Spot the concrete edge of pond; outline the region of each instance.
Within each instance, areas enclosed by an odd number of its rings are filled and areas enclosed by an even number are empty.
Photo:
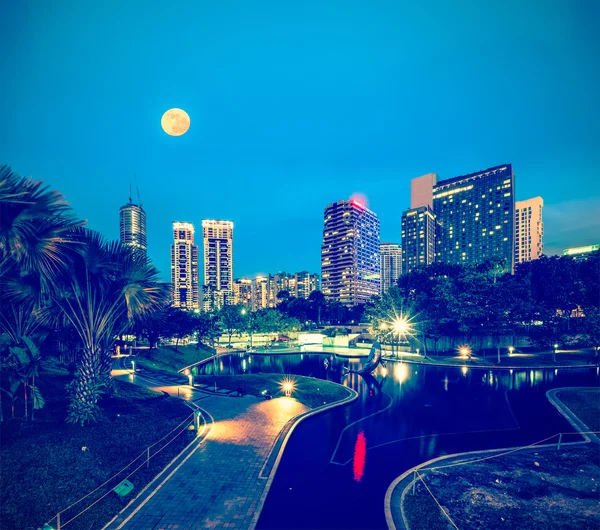
[[[508,452],[515,452],[521,450],[526,451],[554,449],[558,447],[557,443],[549,444],[534,444],[523,446],[456,453],[440,456],[429,460],[409,469],[396,478],[387,489],[384,499],[384,509],[386,521],[389,530],[410,530],[404,510],[404,498],[409,488],[413,486],[415,472],[437,462],[452,460],[462,460],[481,455],[489,455]],[[545,393],[550,402],[577,432],[586,432],[591,430],[573,414],[560,400],[555,394],[561,391],[570,390],[593,389],[598,387],[565,387],[549,390]],[[581,434],[585,441],[561,443],[561,446],[578,446],[593,442],[600,442],[600,439],[593,434]]]
[[[413,364],[427,366],[446,367],[459,368],[466,367],[470,369],[499,370],[535,370],[558,369],[585,369],[598,368],[599,365],[595,364],[556,365],[521,366],[507,365],[482,365],[472,364],[467,362],[459,364],[447,363],[425,362],[417,360],[405,359],[399,359],[388,357],[381,357],[386,362],[403,362],[409,364]]]
[[[355,390],[329,381],[331,383],[345,388],[350,393],[347,397],[341,400],[325,405],[316,408],[303,413],[292,419],[292,423],[285,436],[278,451],[275,461],[267,478],[267,482],[251,523],[249,530],[255,529],[278,468],[280,462],[288,442],[296,427],[303,421],[318,414],[323,413],[335,408],[349,404],[356,400],[359,395]],[[269,459],[268,456],[265,465]]]

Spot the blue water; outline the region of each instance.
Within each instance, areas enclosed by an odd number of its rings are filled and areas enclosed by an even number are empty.
[[[341,383],[359,392],[359,398],[354,403],[322,414],[301,423],[293,433],[286,448],[258,523],[258,529],[337,528],[341,529],[386,528],[384,516],[384,495],[390,483],[408,468],[440,455],[482,449],[518,446],[535,442],[559,432],[572,432],[572,428],[547,400],[546,390],[568,386],[600,386],[599,368],[528,370],[496,370],[454,367],[439,367],[389,362],[372,376],[365,378],[355,373],[345,374],[343,368],[358,369],[362,360],[337,358],[330,355],[302,354],[268,356],[232,354],[219,359],[217,368],[220,374],[255,373],[287,373],[313,376]],[[212,373],[214,366],[210,364],[200,369],[202,373]],[[582,439],[571,435],[567,441]]]

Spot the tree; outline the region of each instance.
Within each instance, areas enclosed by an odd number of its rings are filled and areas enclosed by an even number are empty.
[[[170,306],[165,310],[162,322],[162,328],[161,336],[171,339],[175,339],[175,351],[179,351],[178,349],[179,341],[193,334],[197,321],[193,313],[180,308]]]
[[[316,290],[311,292],[308,298],[310,305],[311,314],[312,320],[316,321],[318,326],[322,325],[321,324],[321,316],[322,312],[326,307],[326,302],[325,297],[321,291]]]
[[[228,346],[231,346],[231,339],[233,334],[237,332],[243,331],[246,323],[244,316],[242,313],[243,306],[239,305],[225,305],[221,310],[219,314],[220,322],[228,335]]]
[[[83,425],[97,419],[99,411],[97,403],[102,393],[110,387],[111,351],[113,340],[127,329],[137,320],[143,319],[162,308],[166,299],[166,286],[158,280],[158,272],[146,257],[116,242],[108,242],[96,232],[81,229],[75,236],[80,243],[80,250],[71,256],[70,272],[60,278],[52,294],[52,301],[61,316],[71,324],[78,334],[82,344],[82,348],[75,379],[69,387],[71,401],[67,421]]]
[[[214,342],[215,337],[219,335],[220,331],[218,327],[218,317],[212,313],[202,312],[193,314],[192,326],[197,336],[197,349],[199,349],[200,344],[206,340]]]

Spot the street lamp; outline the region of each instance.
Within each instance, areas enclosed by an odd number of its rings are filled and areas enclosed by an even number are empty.
[[[511,344],[508,349],[509,349],[509,356],[512,356],[514,349],[514,348]]]
[[[184,370],[184,374],[188,376],[188,381],[190,386],[193,386],[193,376],[189,368],[187,368]]]

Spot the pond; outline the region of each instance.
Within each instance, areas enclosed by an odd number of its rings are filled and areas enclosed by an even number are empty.
[[[340,383],[359,392],[359,398],[352,404],[324,413],[299,424],[289,440],[259,520],[258,529],[311,528],[386,528],[384,513],[384,495],[390,483],[406,469],[437,456],[458,452],[525,445],[562,432],[572,432],[572,428],[547,400],[546,390],[568,386],[599,386],[599,368],[524,370],[495,370],[467,367],[437,367],[388,361],[385,367],[380,366],[373,375],[365,377],[347,370],[359,370],[362,359],[312,354],[264,355],[232,354],[219,358],[217,367],[212,362],[200,368],[200,373],[211,374],[216,369],[221,374],[260,373],[282,373],[312,376]],[[582,439],[572,434],[566,441]]]

